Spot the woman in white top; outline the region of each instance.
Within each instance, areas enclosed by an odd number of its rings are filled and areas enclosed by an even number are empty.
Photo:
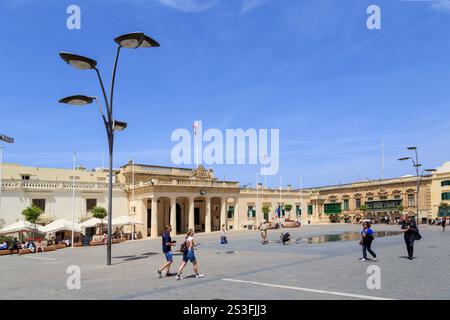
[[[228,244],[226,235],[225,230],[225,224],[222,224],[221,235],[221,244],[227,244],[227,242]]]
[[[183,270],[186,266],[188,261],[192,263],[196,278],[203,278],[204,276],[203,274],[199,274],[198,270],[198,266],[194,252],[194,231],[193,229],[189,229],[186,235],[186,239],[184,245],[182,245],[183,261],[180,267],[176,276],[176,280],[180,280],[181,278],[181,274]]]

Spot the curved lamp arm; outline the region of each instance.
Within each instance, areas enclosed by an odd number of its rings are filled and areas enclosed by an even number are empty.
[[[115,81],[116,73],[118,62],[119,57],[121,48],[120,44],[117,49],[117,51],[114,65],[113,70],[111,82],[110,95],[110,111],[112,115],[113,109],[113,100]]]

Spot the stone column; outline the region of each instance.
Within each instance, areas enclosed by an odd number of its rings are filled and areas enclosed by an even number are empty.
[[[188,225],[188,229],[193,229],[195,232],[195,227],[194,210],[194,204],[195,206],[194,199],[196,198],[192,197],[189,197],[189,212]]]
[[[176,197],[171,197],[170,199],[171,203],[170,218],[170,225],[172,226],[172,230],[171,235],[174,236],[176,235],[177,231],[176,211]]]
[[[140,221],[144,224],[142,225],[136,224],[134,228],[136,233],[141,232],[143,238],[147,237],[147,230],[148,226],[147,215],[147,198],[145,198],[143,199],[134,200],[130,201],[130,210],[132,215],[132,219],[134,219],[134,221]],[[130,226],[130,230],[132,230],[133,226]],[[133,207],[135,208],[134,213],[133,211]]]
[[[239,230],[239,200],[236,196],[235,200],[234,215],[234,228],[235,230]]]
[[[157,197],[155,196],[152,197],[151,208],[151,232],[150,236],[153,240],[154,239],[158,237],[158,208]]]
[[[211,231],[211,198],[209,197],[205,197],[205,233],[210,233]]]
[[[220,221],[220,230],[222,230],[222,225],[225,224],[225,229],[228,229],[227,220],[226,211],[227,201],[227,197],[223,197],[225,198],[221,198],[221,204]]]

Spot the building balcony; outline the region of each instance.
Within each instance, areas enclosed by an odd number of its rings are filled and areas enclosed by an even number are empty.
[[[175,186],[198,187],[207,187],[228,188],[239,188],[239,182],[225,181],[201,180],[189,180],[167,179],[152,179],[148,182],[142,182],[135,185],[135,189],[150,186]],[[126,190],[132,190],[134,186],[130,185],[126,187]]]
[[[394,210],[398,210],[399,206],[402,205],[402,200],[398,199],[394,199],[396,200],[377,200],[364,202],[367,207],[367,211],[377,211]]]

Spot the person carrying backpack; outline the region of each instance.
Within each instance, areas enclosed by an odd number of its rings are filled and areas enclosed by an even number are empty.
[[[181,280],[181,274],[183,270],[186,266],[189,260],[193,265],[193,268],[195,273],[195,277],[198,278],[203,278],[204,276],[205,275],[199,273],[198,269],[198,265],[194,252],[194,231],[193,229],[189,229],[186,235],[185,240],[181,246],[180,250],[183,254],[183,261],[179,268],[178,272],[175,279],[177,280]]]
[[[363,229],[360,234],[361,234],[361,239],[360,244],[362,245],[363,253],[363,258],[360,258],[360,261],[364,261],[369,260],[367,256],[367,251],[373,256],[373,260],[376,260],[377,255],[376,254],[371,248],[372,241],[374,240],[373,231],[371,228],[371,224],[368,222],[364,222],[363,225]]]

